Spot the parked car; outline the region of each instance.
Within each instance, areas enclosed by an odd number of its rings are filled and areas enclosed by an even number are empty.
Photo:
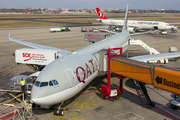
[[[180,96],[178,96],[178,97],[171,101],[171,107],[174,109],[180,109]]]
[[[167,35],[167,31],[162,31],[161,34],[163,35]]]

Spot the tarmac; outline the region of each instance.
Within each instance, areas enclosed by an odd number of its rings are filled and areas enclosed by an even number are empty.
[[[119,99],[112,102],[107,99],[103,99],[102,94],[100,90],[100,85],[107,83],[107,74],[103,74],[98,77],[83,90],[79,94],[68,100],[64,103],[63,107],[65,111],[64,116],[53,116],[54,108],[47,110],[36,107],[32,109],[33,115],[32,120],[44,119],[45,120],[105,120],[153,120],[151,119],[160,120],[176,120],[180,119],[180,110],[175,110],[170,107],[170,103],[173,99],[173,94],[160,89],[154,88],[150,85],[146,85],[149,95],[152,101],[156,104],[154,108],[147,108],[143,107],[142,103],[138,97],[132,81],[127,78],[123,80],[123,94]],[[0,88],[4,88],[9,85],[9,80],[13,77],[22,74],[28,75],[34,72],[30,68],[23,64],[16,65],[15,60],[15,50],[28,47],[8,40],[9,32],[16,39],[25,41],[54,47],[64,49],[71,51],[76,51],[93,43],[84,42],[84,32],[81,32],[81,27],[71,27],[72,31],[68,32],[62,32],[50,33],[48,27],[36,27],[38,28],[18,29],[0,29]],[[175,47],[180,51],[180,30],[176,33],[172,33],[168,30],[168,35],[152,34],[154,35],[148,34],[133,36],[130,37],[133,39],[140,39],[151,47],[152,47],[159,51],[160,53],[169,52],[169,47]],[[139,46],[128,46],[129,53],[127,52],[124,53],[125,56],[133,56],[149,54],[146,50]],[[13,119],[12,115],[9,117],[6,115],[13,112],[14,108],[5,106],[0,106],[0,120],[6,119],[9,120]],[[180,64],[180,60],[175,61],[174,59],[170,59],[168,64],[162,65],[179,69]],[[116,77],[112,76],[111,80],[112,86],[119,87],[119,81]],[[0,101],[4,99],[4,95],[0,92]],[[108,28],[105,26],[94,26],[94,28]],[[6,108],[4,112],[1,111]]]

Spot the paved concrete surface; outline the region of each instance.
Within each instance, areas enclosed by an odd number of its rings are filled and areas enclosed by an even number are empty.
[[[47,120],[63,120],[65,119],[70,120],[74,119],[75,120],[105,120],[103,119],[110,120],[150,120],[154,119],[157,120],[161,120],[180,119],[180,114],[179,110],[174,110],[170,108],[170,101],[173,100],[172,94],[168,92],[154,88],[148,84],[147,86],[148,92],[153,102],[156,102],[156,107],[147,109],[143,107],[141,102],[138,98],[131,80],[127,79],[123,79],[124,86],[124,90],[123,95],[120,99],[113,102],[106,100],[102,99],[102,95],[99,89],[101,84],[106,84],[107,80],[106,75],[102,75],[97,78],[79,94],[69,100],[65,101],[63,107],[65,110],[65,114],[63,117],[55,116],[53,114],[53,108],[48,110],[44,110],[39,108],[33,108],[33,115],[32,120],[44,119]],[[9,79],[14,76],[21,74],[29,74],[33,72],[28,66],[22,64],[18,65],[15,63],[14,56],[15,49],[28,48],[27,46],[21,45],[17,43],[12,42],[8,40],[8,34],[11,33],[14,38],[21,40],[49,46],[55,47],[72,51],[78,50],[91,44],[92,43],[84,42],[84,33],[79,31],[82,29],[79,27],[73,27],[71,32],[65,32],[49,33],[49,28],[45,28],[27,29],[12,29],[0,30],[0,87],[2,88],[9,85]],[[180,50],[179,42],[180,40],[180,30],[176,33],[168,33],[168,35],[144,35],[132,36],[133,39],[140,39],[150,46],[155,48],[160,52],[168,52],[169,47],[177,47],[178,50]],[[149,53],[139,46],[129,46],[128,50],[130,52],[128,56],[131,56],[147,54]],[[176,61],[171,60],[166,66],[179,68],[180,62],[179,60],[175,62]],[[112,77],[112,86],[119,86],[119,81],[116,77]],[[3,112],[0,112],[0,117],[14,110],[11,108],[7,108],[7,110]],[[5,98],[4,97],[1,92],[0,101]],[[0,111],[7,107],[4,106],[0,106]],[[12,120],[11,116],[8,120]]]

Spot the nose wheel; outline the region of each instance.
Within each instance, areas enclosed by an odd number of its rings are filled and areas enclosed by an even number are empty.
[[[55,109],[54,114],[55,115],[63,116],[64,114],[64,110],[62,109],[58,110],[60,109]]]
[[[65,110],[61,109],[61,107],[63,104],[63,102],[61,103],[60,104],[54,111],[54,115],[64,116],[62,115],[64,115],[64,111]]]

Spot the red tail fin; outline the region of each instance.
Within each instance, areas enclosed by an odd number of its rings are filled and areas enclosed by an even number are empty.
[[[98,15],[100,19],[107,19],[103,14],[99,8],[96,8]]]

